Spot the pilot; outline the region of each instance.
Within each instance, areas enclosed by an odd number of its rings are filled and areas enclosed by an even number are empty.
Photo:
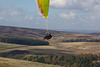
[[[44,36],[44,40],[47,39],[48,40],[52,38],[52,37],[51,33],[47,33],[45,37]]]

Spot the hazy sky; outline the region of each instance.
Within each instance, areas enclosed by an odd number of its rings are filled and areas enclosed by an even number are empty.
[[[67,29],[84,30],[100,30],[100,0],[50,0],[50,6],[48,22],[49,24],[49,29]],[[42,18],[42,17],[39,12],[37,8],[35,0],[0,0],[0,25],[11,26],[24,27],[31,28],[35,28],[46,29],[46,22],[45,20],[47,19]]]

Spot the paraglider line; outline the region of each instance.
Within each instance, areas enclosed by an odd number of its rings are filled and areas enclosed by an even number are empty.
[[[48,28],[48,19],[46,19],[46,33],[49,33]]]

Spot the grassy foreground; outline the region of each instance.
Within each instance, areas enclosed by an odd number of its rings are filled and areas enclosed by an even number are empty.
[[[40,63],[27,61],[21,60],[12,59],[4,58],[0,57],[0,67],[60,67],[62,66],[53,65]]]

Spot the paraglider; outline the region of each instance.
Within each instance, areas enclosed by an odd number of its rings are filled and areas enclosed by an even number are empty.
[[[47,39],[48,40],[52,38],[52,37],[51,33],[47,33],[47,34],[44,38],[43,40]]]
[[[40,11],[44,18],[48,18],[48,13],[49,13],[49,2],[50,2],[50,0],[36,0],[37,1],[37,4]],[[47,27],[47,33],[46,33],[46,36],[43,38],[48,40],[51,39],[52,37],[51,33],[48,32],[48,27]],[[48,22],[47,22],[48,25]],[[47,25],[47,26],[49,26]]]
[[[42,14],[44,18],[48,18],[49,8],[49,0],[37,0],[37,4],[41,13]]]

